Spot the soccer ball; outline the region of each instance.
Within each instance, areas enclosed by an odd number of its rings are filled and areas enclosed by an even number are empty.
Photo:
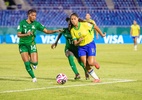
[[[66,74],[60,73],[56,76],[56,80],[58,84],[65,84],[67,81],[67,76],[65,75]]]

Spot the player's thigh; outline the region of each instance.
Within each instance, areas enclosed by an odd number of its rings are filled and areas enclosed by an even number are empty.
[[[31,57],[31,61],[34,62],[38,62],[38,54],[39,53],[35,52],[30,54]]]
[[[95,65],[93,64],[97,61],[96,60],[95,56],[89,56],[87,59],[87,61],[90,66]]]
[[[38,56],[37,49],[36,45],[31,45],[30,48],[30,53],[31,61],[34,62],[38,62]]]
[[[29,53],[27,52],[22,52],[21,55],[23,61],[26,62],[30,60],[29,57]]]
[[[80,59],[81,61],[84,65],[86,68],[87,61],[86,56],[81,56]]]
[[[66,57],[70,56],[70,55],[74,56],[73,52],[71,52],[71,51],[67,49],[65,52]]]

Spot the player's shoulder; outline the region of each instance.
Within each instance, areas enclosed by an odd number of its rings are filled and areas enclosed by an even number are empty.
[[[19,23],[21,24],[26,22],[26,19],[23,19],[22,21],[21,19]]]

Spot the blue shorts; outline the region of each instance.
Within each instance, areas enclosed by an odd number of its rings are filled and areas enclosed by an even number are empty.
[[[138,36],[132,36],[133,39],[138,38]]]
[[[78,53],[79,57],[84,56],[96,56],[96,46],[94,41],[92,41],[92,42],[84,46],[78,46]]]

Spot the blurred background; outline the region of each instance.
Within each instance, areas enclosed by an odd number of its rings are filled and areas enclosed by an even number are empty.
[[[37,10],[37,20],[48,28],[51,29],[62,28],[67,27],[67,22],[66,24],[65,18],[70,16],[70,14],[74,12],[78,14],[80,18],[85,19],[86,12],[87,13],[91,14],[91,19],[95,20],[96,24],[100,27],[102,31],[107,33],[107,36],[104,38],[95,39],[97,43],[109,43],[118,44],[129,43],[133,43],[131,38],[130,35],[130,27],[133,23],[133,20],[136,20],[139,25],[142,26],[142,0],[0,0],[0,43],[18,43],[17,32],[16,28],[19,23],[20,20],[28,18],[27,17],[27,10],[34,8]],[[36,39],[37,43],[53,43],[55,40],[57,35],[46,35],[46,36],[41,32],[37,32],[37,37]],[[142,43],[142,37],[141,34],[138,40],[138,43]],[[63,37],[62,37],[60,41],[60,43],[65,43],[65,41]]]

